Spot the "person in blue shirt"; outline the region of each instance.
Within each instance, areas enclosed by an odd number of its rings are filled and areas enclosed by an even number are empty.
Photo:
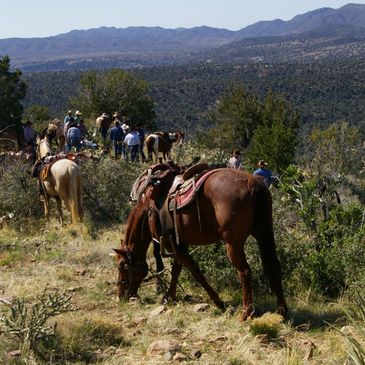
[[[265,185],[269,188],[271,185],[276,179],[272,172],[267,168],[268,164],[268,163],[263,160],[260,160],[257,165],[258,169],[254,171],[253,175],[261,176],[264,180]]]
[[[122,155],[123,151],[123,144],[125,136],[119,120],[116,119],[113,126],[110,131],[110,139],[112,142],[114,149],[115,155],[115,159],[118,159],[119,156]]]
[[[75,147],[77,152],[79,152],[81,147],[81,133],[79,129],[77,127],[75,123],[74,122],[68,130],[67,135],[67,140],[69,147],[70,151],[73,146]]]

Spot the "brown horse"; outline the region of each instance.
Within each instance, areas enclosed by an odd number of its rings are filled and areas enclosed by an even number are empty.
[[[171,160],[171,150],[174,142],[175,143],[180,146],[181,146],[184,140],[185,134],[179,131],[171,133],[165,132],[156,132],[147,136],[146,141],[145,140],[149,160],[151,160],[152,162],[153,154],[155,155],[155,162],[159,161],[158,160],[159,153],[162,153],[164,162],[168,159]]]
[[[50,122],[50,123],[44,132],[48,136],[51,147],[52,145],[52,141],[55,140],[58,148],[57,149],[58,152],[63,152],[64,150],[65,143],[64,128],[63,124],[59,119],[55,119]]]
[[[170,188],[179,173],[178,169],[165,167],[167,164],[156,165],[148,174],[140,175],[145,180],[148,175],[149,182],[134,185],[145,189],[140,192],[136,207],[129,218],[126,239],[121,249],[116,249],[119,274],[117,288],[118,295],[122,297],[135,295],[146,273],[146,253],[149,242],[146,238],[149,230],[154,238],[158,238],[175,257],[172,269],[172,278],[166,297],[176,298],[177,280],[183,264],[204,288],[217,306],[223,310],[224,304],[218,295],[208,283],[188,252],[188,245],[205,245],[221,241],[225,242],[228,257],[236,269],[242,286],[243,304],[242,321],[253,315],[253,298],[251,284],[251,272],[244,253],[243,246],[248,236],[253,235],[258,243],[263,267],[271,288],[276,295],[278,312],[285,314],[287,310],[282,288],[280,264],[276,254],[272,220],[272,202],[270,192],[259,178],[240,170],[226,169],[217,169],[211,172],[202,185],[196,197],[196,202],[174,210],[171,218],[174,223],[173,232],[164,232],[160,214]]]
[[[56,159],[56,162],[50,162],[50,167],[48,172],[44,178],[40,179],[44,190],[44,207],[46,219],[49,219],[49,201],[52,197],[56,199],[60,222],[63,224],[62,201],[71,214],[71,222],[75,224],[83,221],[83,192],[81,172],[79,166],[74,162],[66,158]],[[47,137],[42,138],[44,139],[37,138],[37,153],[39,158],[44,159],[51,155],[51,148]]]

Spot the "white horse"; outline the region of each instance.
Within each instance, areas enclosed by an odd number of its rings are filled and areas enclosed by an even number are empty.
[[[49,199],[53,197],[56,199],[60,222],[63,224],[62,201],[71,214],[71,221],[73,225],[83,221],[83,192],[81,171],[78,165],[74,162],[66,158],[63,158],[51,163],[49,170],[47,174],[40,174],[46,176],[39,178],[44,189],[44,208],[47,221],[49,218]],[[42,138],[44,139],[37,138],[37,152],[39,158],[47,158],[47,156],[51,156],[51,150],[49,141],[47,137]]]

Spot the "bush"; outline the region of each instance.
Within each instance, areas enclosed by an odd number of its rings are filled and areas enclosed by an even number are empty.
[[[0,161],[0,216],[10,216],[11,218],[9,224],[15,228],[20,229],[28,228],[35,223],[33,222],[44,216],[43,215],[43,207],[39,200],[36,179],[32,178],[30,174],[31,166],[28,162],[9,156]]]
[[[83,178],[84,196],[84,208],[87,222],[91,231],[99,225],[124,222],[127,218],[130,210],[129,195],[133,184],[136,179],[145,168],[143,165],[131,163],[119,160],[113,160],[109,158],[103,158],[99,160],[90,160],[82,163],[81,170]]]
[[[250,332],[254,335],[265,335],[272,339],[276,339],[280,331],[280,327],[284,319],[281,315],[277,314],[269,313],[265,313],[264,315],[258,318],[253,319],[250,323]]]

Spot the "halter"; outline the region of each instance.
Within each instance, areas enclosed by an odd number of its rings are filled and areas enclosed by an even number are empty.
[[[127,289],[129,295],[130,293],[131,286],[132,280],[132,273],[134,272],[138,272],[144,270],[148,271],[148,266],[146,262],[141,260],[133,260],[132,258],[132,254],[128,248],[125,248],[125,252],[127,257],[128,263],[128,271],[127,273],[128,281],[126,284],[124,280],[117,280],[117,284],[122,285],[128,284],[127,285]],[[134,267],[133,265],[134,262]]]

